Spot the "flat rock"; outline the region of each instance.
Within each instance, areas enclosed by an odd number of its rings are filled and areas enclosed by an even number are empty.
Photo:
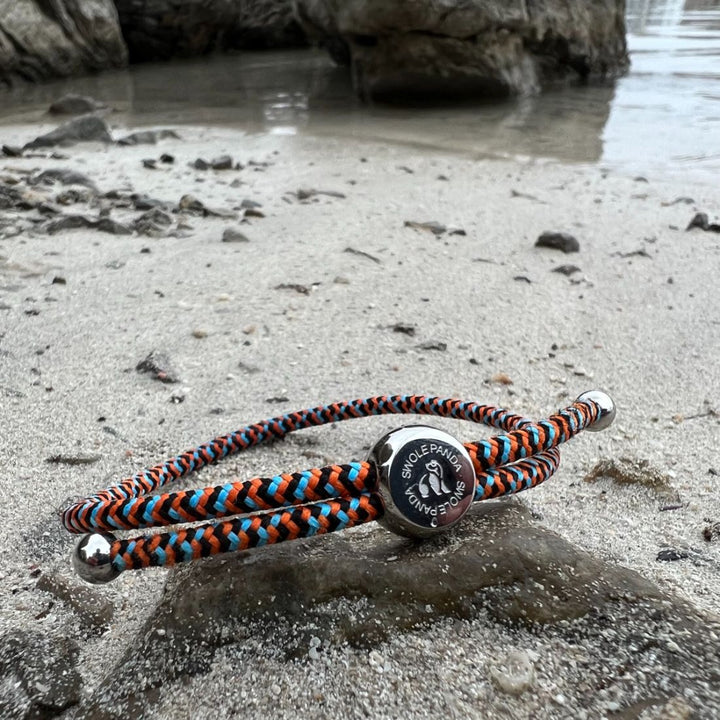
[[[580,245],[577,239],[571,234],[563,232],[554,232],[548,231],[541,234],[536,241],[535,246],[559,250],[565,253],[570,253],[579,252]]]
[[[160,130],[146,130],[134,132],[121,138],[117,141],[119,145],[126,146],[133,146],[143,144],[155,144],[159,141],[165,139],[181,139],[176,131],[169,129],[162,129]]]
[[[608,566],[530,521],[529,514],[519,504],[503,502],[474,508],[471,516],[459,528],[441,538],[419,544],[392,535],[378,528],[368,533],[344,533],[321,539],[305,540],[232,555],[179,568],[170,579],[152,624],[170,633],[181,632],[191,636],[231,617],[264,623],[270,617],[285,617],[297,627],[320,625],[323,633],[337,641],[363,645],[382,640],[388,633],[427,624],[441,616],[472,617],[480,605],[489,605],[497,619],[504,622],[551,623],[580,617],[618,595],[659,598],[660,592],[636,573]],[[362,598],[366,609],[353,617],[336,616],[324,605],[349,598]],[[258,606],[257,597],[274,598]]]
[[[436,351],[443,352],[447,350],[447,343],[442,341],[434,340],[428,340],[417,345],[417,349],[425,351]]]
[[[388,633],[427,624],[441,616],[472,617],[480,606],[487,606],[499,621],[544,624],[582,617],[617,596],[658,599],[662,596],[656,587],[634,572],[607,565],[532,522],[529,513],[518,502],[494,502],[476,506],[461,526],[445,536],[420,544],[391,535],[378,527],[366,533],[343,533],[325,538],[282,544],[181,567],[169,580],[154,623],[169,632],[197,633],[228,616],[259,622],[271,616],[289,618],[296,627],[315,623],[325,628],[324,634],[336,641],[363,645],[382,640]],[[324,605],[341,599],[363,598],[366,609],[352,618],[332,615]],[[275,599],[258,605],[258,597]]]
[[[395,101],[405,98],[426,100],[432,96],[463,95],[486,96],[530,93],[560,81],[617,75],[625,71],[628,65],[625,31],[625,2],[621,0],[545,0],[541,2],[506,2],[502,0],[488,0],[468,2],[369,2],[365,0],[296,0],[296,13],[309,37],[326,48],[337,63],[351,65],[354,84],[359,95]]]
[[[39,137],[25,145],[25,149],[30,149],[71,146],[83,142],[99,142],[107,144],[112,143],[113,141],[108,125],[103,119],[93,115],[85,115],[74,119],[50,132]]]
[[[375,526],[333,535],[271,546],[181,566],[170,575],[161,601],[121,661],[102,684],[108,695],[87,709],[87,718],[97,711],[136,712],[152,701],[152,688],[209,670],[216,649],[243,644],[243,638],[252,637],[255,647],[266,647],[273,656],[298,661],[313,657],[313,648],[346,644],[369,651],[384,640],[418,628],[430,628],[444,618],[483,618],[504,625],[543,626],[543,636],[586,648],[584,696],[590,701],[604,685],[608,666],[625,668],[616,681],[627,688],[627,700],[667,698],[667,687],[692,688],[693,701],[704,707],[713,699],[712,685],[720,681],[720,618],[697,614],[682,600],[668,596],[635,572],[601,561],[533,522],[531,515],[516,499],[482,503],[450,533],[421,544],[395,536]],[[489,673],[502,693],[517,694],[531,687],[536,680],[531,656],[521,651],[497,659]],[[138,692],[140,678],[147,694]],[[242,683],[243,667],[239,667],[238,681]]]
[[[80,115],[92,113],[101,110],[106,109],[106,105],[90,97],[73,94],[67,94],[52,103],[48,110],[49,114],[56,115]]]

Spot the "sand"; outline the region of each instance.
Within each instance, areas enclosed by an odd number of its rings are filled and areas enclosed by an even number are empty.
[[[684,230],[696,211],[719,215],[720,201],[711,186],[621,176],[602,167],[478,159],[364,142],[289,136],[255,136],[221,128],[183,127],[180,140],[127,148],[86,145],[65,150],[69,160],[1,159],[0,174],[67,166],[91,175],[102,191],[123,187],[176,203],[187,192],[214,208],[234,208],[246,197],[261,203],[265,219],[191,218],[183,237],[114,236],[83,230],[0,240],[0,402],[3,442],[0,448],[1,630],[17,626],[82,637],[74,613],[34,588],[35,567],[72,577],[69,561],[73,541],[60,526],[55,513],[71,497],[82,496],[219,434],[271,415],[338,399],[395,393],[453,396],[495,404],[541,418],[595,386],[611,394],[619,407],[616,424],[601,434],[585,433],[567,446],[558,475],[522,497],[548,527],[604,559],[630,567],[701,610],[720,613],[720,541],[702,540],[707,522],[720,520],[717,443],[720,432],[720,316],[717,289],[720,234]],[[261,657],[240,691],[227,688],[234,662],[219,656],[212,673],[163,692],[152,717],[232,717],[234,706],[253,717],[324,713],[312,707],[312,691],[355,689],[347,701],[349,717],[481,716],[479,706],[501,717],[582,717],[564,702],[565,679],[552,674],[553,640],[493,626],[482,619],[453,628],[451,644],[437,629],[418,632],[377,649],[377,656],[338,648],[317,665],[309,688],[306,669]],[[398,422],[375,418],[312,431],[317,445],[293,441],[247,453],[190,479],[192,486],[361,458],[378,435]],[[106,635],[83,641],[83,670],[88,692],[124,650],[160,595],[166,570],[129,573],[99,591],[116,605],[115,620]],[[518,646],[543,658],[535,692],[520,699],[497,696],[486,677],[462,699],[448,691],[460,671],[480,672],[490,657]],[[583,481],[598,460],[624,457],[647,462],[670,479],[662,492],[641,485]],[[167,386],[135,372],[135,365],[155,348],[168,354],[182,382]],[[570,231],[580,242],[580,253],[569,255],[533,246],[545,230]],[[436,704],[413,705],[413,692],[425,682],[412,671],[426,663],[438,673]],[[197,171],[187,163],[227,153],[247,167],[240,171]],[[21,145],[49,126],[5,126],[0,141]],[[696,561],[657,562],[657,553],[665,548],[698,550]],[[96,463],[72,466],[46,462],[54,455],[100,455]],[[442,236],[403,226],[405,221],[439,221],[449,229]],[[479,431],[464,423],[436,422],[468,441]],[[176,163],[145,170],[140,160],[172,152]],[[300,187],[345,194],[344,198],[321,194],[301,203],[295,194]],[[238,227],[249,243],[221,243],[224,228]],[[569,262],[581,269],[569,278],[552,270]],[[414,337],[392,331],[397,322],[415,326]],[[422,349],[423,343],[445,344],[446,350]],[[330,680],[342,665],[344,682]],[[390,675],[406,690],[392,690]],[[278,285],[304,285],[307,293]]]

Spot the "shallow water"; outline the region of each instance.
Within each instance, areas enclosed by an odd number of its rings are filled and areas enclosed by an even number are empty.
[[[322,52],[309,51],[254,53],[135,67],[128,71],[19,89],[0,95],[0,124],[41,118],[49,101],[68,91],[92,94],[119,109],[113,120],[127,125],[190,124],[224,124],[255,133],[324,135],[377,140],[452,151],[472,156],[523,156],[602,165],[636,175],[685,177],[695,181],[715,182],[720,172],[720,0],[628,0],[628,25],[632,67],[627,76],[612,84],[568,88],[529,98],[450,107],[406,108],[361,105],[353,94],[346,70],[334,67]]]

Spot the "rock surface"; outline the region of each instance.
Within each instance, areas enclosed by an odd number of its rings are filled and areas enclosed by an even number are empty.
[[[561,0],[526,0],[510,3],[487,0],[463,0],[459,2],[435,2],[420,0],[386,3],[369,0],[296,0],[296,12],[309,37],[327,48],[336,62],[352,65],[354,84],[362,97],[391,98],[436,95],[501,95],[536,92],[544,85],[566,79],[613,76],[623,72],[629,64],[625,37],[624,0],[581,0],[572,3]]]
[[[284,544],[181,567],[171,575],[159,605],[113,673],[112,693],[98,706],[86,708],[88,718],[99,712],[139,712],[145,702],[153,702],[153,689],[211,669],[215,653],[251,641],[286,661],[315,661],[321,653],[349,645],[374,654],[383,642],[415,628],[430,628],[451,618],[469,620],[481,616],[504,625],[537,628],[588,650],[585,692],[593,697],[604,684],[602,673],[593,664],[624,667],[622,675],[638,702],[667,696],[663,685],[690,687],[701,702],[709,682],[720,679],[715,660],[720,652],[720,621],[698,614],[634,572],[602,562],[533,522],[530,514],[518,501],[501,501],[474,508],[469,519],[448,535],[422,544],[395,537],[376,527],[339,535]],[[533,686],[535,674],[531,655],[516,651],[487,668],[500,693],[519,694]],[[137,677],[143,677],[144,690],[138,691]]]
[[[68,147],[83,142],[100,142],[106,144],[112,143],[113,139],[106,121],[94,115],[84,115],[70,121],[47,133],[36,138],[25,145],[25,149],[32,149],[56,147]]]
[[[139,0],[115,0],[124,36],[133,62],[165,59],[175,56],[189,56],[207,53],[219,49],[293,46],[305,43],[305,37],[294,17],[290,0],[160,0],[150,3]]]
[[[51,2],[36,0],[0,0],[0,84],[13,84],[19,79],[33,81],[125,66],[127,62],[127,52],[120,30],[117,13],[112,0],[55,0]]]
[[[532,522],[528,512],[515,502],[499,502],[473,508],[472,516],[450,535],[420,545],[375,528],[370,533],[340,534],[321,540],[295,542],[180,568],[167,584],[164,599],[153,622],[162,624],[168,634],[175,630],[191,635],[194,631],[208,633],[208,620],[226,621],[228,616],[263,622],[268,617],[285,617],[298,626],[320,625],[333,640],[362,646],[385,639],[390,633],[430,623],[440,616],[472,617],[480,605],[487,605],[498,621],[543,624],[578,618],[618,597],[660,599],[657,588],[633,572],[606,565]],[[364,598],[365,610],[352,617],[329,611],[325,604],[348,598]],[[258,597],[272,600],[258,604]]]

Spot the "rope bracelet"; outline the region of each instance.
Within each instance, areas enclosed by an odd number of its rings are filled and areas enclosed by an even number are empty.
[[[70,533],[87,533],[76,546],[72,562],[80,577],[90,583],[109,582],[125,570],[171,565],[218,554],[332,532],[376,520],[398,535],[426,538],[455,525],[473,502],[511,494],[533,487],[548,479],[560,465],[559,445],[584,429],[601,430],[611,424],[616,413],[612,399],[598,390],[583,393],[574,404],[537,423],[496,407],[458,400],[419,396],[381,396],[326,405],[287,414],[244,427],[143,471],[95,495],[72,504],[62,512],[62,522]],[[504,433],[482,441],[462,444],[446,433],[424,425],[404,426],[383,436],[374,447],[367,461],[328,466],[269,478],[255,478],[202,489],[151,495],[158,488],[233,454],[300,429],[356,418],[384,414],[418,414],[461,419],[501,429]],[[230,518],[155,534],[117,540],[112,532]]]

